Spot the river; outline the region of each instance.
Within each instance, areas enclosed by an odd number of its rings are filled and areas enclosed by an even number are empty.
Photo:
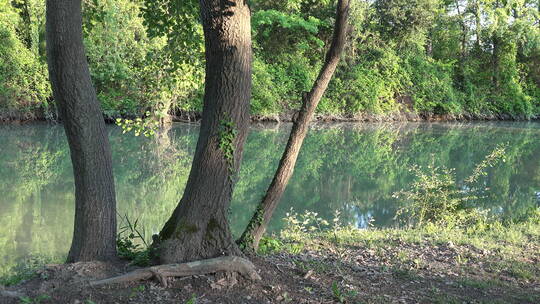
[[[394,215],[403,203],[391,196],[394,192],[407,188],[415,178],[410,169],[414,166],[443,166],[454,169],[458,180],[463,180],[483,158],[499,145],[506,145],[505,159],[489,169],[481,181],[488,190],[474,204],[499,216],[517,216],[533,206],[540,205],[540,123],[512,122],[474,123],[333,124],[316,125],[312,127],[301,151],[294,175],[268,229],[270,233],[278,233],[285,223],[281,220],[292,209],[296,212],[315,211],[320,217],[331,220],[336,210],[340,212],[340,221],[364,228],[369,225],[376,227],[395,226]],[[0,275],[18,262],[29,257],[66,255],[71,240],[74,210],[74,189],[72,171],[67,144],[62,126],[45,124],[0,125]],[[170,131],[157,138],[136,137],[131,134],[122,134],[120,127],[108,126],[112,148],[119,215],[138,220],[140,229],[148,238],[159,230],[178,202],[188,175],[198,133],[198,125],[175,124]],[[269,184],[286,142],[290,125],[252,126],[245,148],[244,159],[230,211],[231,226],[236,236],[242,231]]]

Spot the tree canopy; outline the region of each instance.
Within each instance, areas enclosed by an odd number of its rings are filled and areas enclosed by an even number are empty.
[[[362,113],[387,114],[399,111],[407,111],[443,114],[508,114],[528,117],[539,114],[540,96],[540,37],[539,6],[537,0],[425,0],[403,1],[378,0],[374,1],[353,1],[352,6],[352,38],[346,47],[344,60],[318,109],[317,113],[350,116]],[[204,86],[204,43],[197,1],[87,0],[83,3],[83,26],[87,53],[92,75],[105,115],[110,118],[143,116],[148,112],[201,112]],[[267,115],[285,113],[299,108],[302,92],[308,91],[324,58],[324,53],[331,40],[335,1],[283,0],[278,1],[252,0],[252,29],[254,48],[252,114]],[[1,43],[0,52],[0,105],[2,116],[11,116],[55,118],[56,112],[47,78],[44,48],[44,4],[36,0],[17,0],[0,4]]]

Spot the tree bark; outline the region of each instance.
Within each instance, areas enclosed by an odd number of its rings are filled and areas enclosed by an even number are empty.
[[[170,277],[179,277],[197,275],[202,275],[210,273],[223,272],[236,272],[251,280],[261,280],[261,278],[255,269],[255,266],[249,261],[243,258],[227,256],[216,258],[179,264],[172,264],[160,265],[152,267],[139,269],[133,271],[119,276],[101,280],[88,282],[91,287],[130,282],[149,279],[153,277],[157,277],[163,287],[167,288],[168,284],[167,279]]]
[[[228,255],[241,254],[231,236],[227,215],[241,159],[249,123],[249,104],[251,92],[251,40],[250,11],[245,0],[200,0],[200,7],[205,38],[206,56],[206,76],[203,115],[200,132],[192,167],[183,196],[173,213],[160,232],[157,244],[161,263],[177,263]]]
[[[481,16],[480,5],[479,1],[481,0],[476,0],[474,6],[475,23],[476,29],[475,27],[476,37],[476,45],[479,51],[481,47]]]
[[[260,203],[255,212],[246,229],[239,240],[240,245],[248,250],[252,249],[256,250],[275,209],[279,203],[288,182],[293,173],[297,158],[304,139],[308,131],[310,121],[313,119],[314,112],[328,85],[338,65],[346,40],[346,36],[348,29],[349,0],[339,0],[337,6],[337,15],[335,23],[332,43],[330,48],[327,53],[325,62],[310,92],[303,97],[303,102],[297,118],[294,122],[285,151],[281,158],[279,166],[271,183],[263,199]]]
[[[492,63],[492,84],[494,89],[497,90],[499,89],[499,77],[500,55],[500,39],[499,34],[495,33],[492,36],[492,41],[493,47],[491,63]]]
[[[456,74],[460,90],[463,89],[465,78],[465,61],[467,53],[467,32],[468,32],[465,20],[464,12],[461,11],[460,6],[459,0],[455,0],[455,3],[459,18],[460,18],[461,34],[459,62],[459,67]]]
[[[459,0],[455,0],[456,10],[457,8],[458,15],[460,18],[460,24],[462,32],[461,34],[460,49],[460,62],[464,62],[463,61],[466,56],[467,47],[467,27],[464,18],[464,14],[461,12]]]
[[[83,45],[82,34],[81,0],[47,0],[46,19],[46,32],[49,73],[55,100],[58,106],[69,144],[75,180],[75,198],[76,202],[73,240],[68,256],[68,262],[95,260],[106,260],[116,256],[116,203],[110,146],[101,109],[91,79]]]

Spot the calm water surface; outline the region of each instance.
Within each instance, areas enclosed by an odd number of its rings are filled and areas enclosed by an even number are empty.
[[[440,124],[403,124],[321,125],[313,127],[302,149],[294,175],[276,212],[269,231],[276,232],[284,225],[282,219],[292,207],[297,212],[313,211],[330,220],[336,210],[341,212],[341,221],[364,227],[370,222],[379,227],[394,225],[393,218],[401,203],[392,197],[392,193],[408,187],[413,179],[410,169],[413,165],[427,166],[431,164],[455,168],[457,177],[462,179],[469,175],[475,166],[499,144],[507,144],[506,161],[496,164],[481,181],[489,190],[486,196],[477,202],[478,206],[500,215],[517,215],[540,203],[540,123],[499,123]],[[30,256],[62,256],[66,254],[71,240],[74,210],[74,185],[67,143],[61,126],[38,124],[18,126],[0,126],[0,275],[18,262]],[[199,128],[192,125],[174,125],[168,133],[156,140],[123,134],[120,128],[109,126],[112,147],[119,213],[138,220],[148,236],[159,231],[179,200],[186,182]],[[290,125],[252,127],[245,149],[244,160],[230,213],[232,230],[238,235],[242,231],[269,184],[286,142]]]

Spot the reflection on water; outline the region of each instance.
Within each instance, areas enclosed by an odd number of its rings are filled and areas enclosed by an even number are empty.
[[[283,224],[280,220],[292,208],[301,213],[306,210],[318,212],[320,216],[330,219],[336,210],[341,211],[343,221],[364,227],[371,221],[375,226],[389,226],[399,205],[391,194],[405,187],[413,181],[409,169],[416,164],[426,166],[432,163],[454,168],[459,179],[468,176],[475,165],[501,143],[508,143],[505,161],[490,169],[482,181],[491,191],[478,202],[478,206],[506,215],[516,215],[540,203],[540,123],[500,123],[448,124],[377,124],[316,126],[312,128],[301,152],[294,175],[271,224],[269,231],[278,231]],[[62,126],[40,125],[0,126],[0,274],[22,257],[29,255],[59,256],[67,252],[71,238],[74,209],[74,198],[72,170],[67,146]],[[158,232],[181,196],[188,174],[199,127],[187,125],[175,125],[169,132],[153,139],[122,135],[120,129],[112,126],[108,129],[112,144],[119,213],[140,220],[147,235]],[[241,232],[270,182],[287,138],[289,126],[252,127],[245,150],[244,159],[230,214],[232,228],[237,235]]]

